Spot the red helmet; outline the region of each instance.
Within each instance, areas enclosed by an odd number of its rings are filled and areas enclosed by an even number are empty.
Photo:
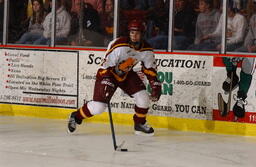
[[[145,27],[142,21],[138,20],[131,20],[128,25],[128,30],[131,31],[132,30],[144,32],[145,31]]]

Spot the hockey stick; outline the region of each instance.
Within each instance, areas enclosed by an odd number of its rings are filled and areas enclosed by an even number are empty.
[[[218,93],[218,105],[220,113],[222,117],[227,116],[228,112],[230,111],[231,101],[232,92],[232,88],[233,84],[232,86],[233,78],[233,73],[231,73],[231,79],[230,88],[228,94],[228,102],[226,103],[223,98],[221,94],[222,93]]]
[[[115,132],[113,122],[111,109],[110,104],[109,102],[108,104],[108,109],[110,124],[111,129],[112,137],[113,142],[114,150],[117,151],[127,152],[129,150],[127,149],[120,148],[123,146],[124,142],[124,140],[118,147],[116,143]]]

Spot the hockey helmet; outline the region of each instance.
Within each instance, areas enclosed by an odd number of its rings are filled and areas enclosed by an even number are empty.
[[[131,31],[132,30],[144,32],[145,31],[145,27],[144,23],[140,20],[131,20],[128,25],[128,30]]]

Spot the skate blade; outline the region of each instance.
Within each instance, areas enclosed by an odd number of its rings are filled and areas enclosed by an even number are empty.
[[[68,134],[75,134],[73,133],[77,130],[75,128],[75,130],[71,132],[68,127],[66,131]]]
[[[154,133],[147,133],[149,134],[139,131],[135,131],[135,135],[142,136],[150,136],[148,137],[153,136],[154,136]]]

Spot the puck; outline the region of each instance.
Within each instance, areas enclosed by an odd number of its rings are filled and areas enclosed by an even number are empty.
[[[122,152],[127,152],[129,150],[127,149],[121,149]]]

